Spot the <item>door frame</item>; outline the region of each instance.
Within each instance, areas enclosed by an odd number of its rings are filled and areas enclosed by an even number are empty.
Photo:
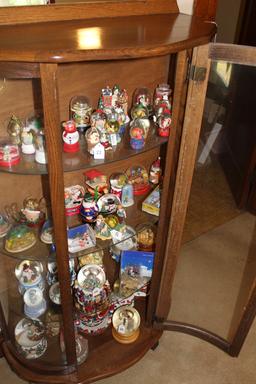
[[[182,322],[167,321],[167,317],[171,306],[171,292],[182,241],[182,236],[191,188],[194,169],[203,113],[205,96],[207,88],[210,66],[212,60],[221,60],[236,64],[256,66],[256,48],[252,47],[227,44],[219,44],[211,43],[207,45],[195,48],[193,52],[192,63],[196,68],[206,68],[206,76],[204,81],[199,81],[193,78],[189,80],[188,94],[181,141],[181,147],[179,156],[178,165],[170,218],[167,245],[165,252],[160,284],[155,308],[155,316],[153,325],[156,329],[176,331],[186,333],[200,338],[218,347],[232,356],[238,356],[244,342],[254,319],[256,315],[256,275],[250,286],[250,290],[243,306],[243,311],[239,319],[239,324],[236,328],[232,330],[231,341],[226,340],[212,332],[206,329]],[[152,278],[154,280],[154,274]]]

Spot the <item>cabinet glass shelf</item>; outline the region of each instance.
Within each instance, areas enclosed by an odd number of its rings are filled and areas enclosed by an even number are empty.
[[[7,251],[4,246],[5,240],[1,238],[0,245],[0,253],[15,259],[20,260],[25,260],[23,259],[31,260],[46,261],[50,254],[50,245],[42,242],[37,233],[37,240],[35,244],[30,248],[21,252],[13,253]],[[126,208],[126,212],[127,216],[126,220],[126,224],[136,230],[136,226],[140,224],[145,223],[156,224],[158,221],[158,216],[155,216],[142,211],[141,208],[141,204],[142,202],[150,192],[150,190],[147,194],[137,197],[133,206]],[[113,244],[112,240],[104,240],[97,239],[96,246],[83,250],[79,252],[69,254],[70,258],[75,258],[94,252],[100,248],[104,250],[109,248]],[[69,228],[71,228],[82,224],[81,218],[77,215],[73,215],[75,216],[67,217],[67,224]],[[119,243],[115,243],[116,246]]]
[[[136,150],[132,149],[129,143],[129,137],[128,128],[126,129],[126,133],[119,144],[113,149],[105,152],[105,159],[101,160],[94,160],[87,150],[87,145],[83,135],[80,139],[80,151],[76,153],[63,153],[63,168],[64,172],[68,172],[90,168],[126,159],[148,151],[167,143],[168,138],[157,136],[155,124],[151,123],[151,127],[144,147],[140,150]],[[48,165],[36,163],[34,155],[29,155],[21,154],[21,159],[18,165],[10,167],[4,167],[0,166],[0,172],[3,172],[16,174],[33,175],[48,174]]]

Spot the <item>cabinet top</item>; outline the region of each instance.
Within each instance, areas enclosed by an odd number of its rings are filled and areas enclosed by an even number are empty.
[[[0,26],[0,61],[45,62],[54,62],[59,63],[98,60],[122,59],[164,55],[209,42],[216,32],[215,24],[205,22],[195,17],[181,14],[162,14],[157,15],[119,17],[77,21],[67,21],[31,24]]]

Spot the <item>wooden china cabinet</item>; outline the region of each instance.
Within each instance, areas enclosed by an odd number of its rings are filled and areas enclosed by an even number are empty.
[[[217,48],[211,43],[216,32],[215,24],[203,21],[200,17],[180,14],[175,0],[108,2],[27,7],[17,9],[1,8],[0,45],[0,74],[2,79],[1,100],[1,136],[6,135],[6,122],[12,114],[23,117],[33,113],[43,111],[48,161],[48,165],[39,165],[24,156],[19,164],[10,168],[1,167],[1,208],[16,201],[19,207],[26,196],[44,196],[53,219],[61,299],[61,318],[66,353],[61,352],[58,336],[49,338],[46,352],[36,360],[25,359],[16,349],[14,335],[15,324],[24,317],[22,296],[18,292],[14,272],[16,264],[25,259],[41,261],[45,270],[50,250],[41,245],[39,238],[36,245],[27,251],[11,254],[2,249],[1,254],[7,278],[7,284],[1,296],[1,352],[16,373],[28,382],[53,383],[89,383],[122,371],[138,361],[148,350],[156,345],[164,330],[169,329],[193,334],[213,343],[233,355],[237,355],[254,317],[256,299],[254,283],[246,300],[242,317],[231,341],[226,341],[210,332],[188,325],[166,321],[171,301],[171,290],[189,196],[211,59],[219,57],[227,61],[228,48]],[[74,304],[70,286],[69,255],[67,243],[67,223],[64,204],[64,187],[84,183],[83,172],[96,167],[109,176],[114,172],[124,171],[132,165],[139,164],[147,169],[158,156],[162,158],[163,174],[160,215],[157,219],[157,234],[155,258],[150,293],[147,297],[136,299],[135,306],[139,311],[142,319],[141,332],[137,341],[128,345],[119,344],[112,336],[111,326],[101,335],[89,337],[89,356],[83,364],[77,365],[74,323]],[[76,154],[63,154],[61,122],[69,118],[69,103],[72,96],[86,94],[95,108],[101,90],[104,86],[118,84],[127,90],[130,98],[136,87],[144,86],[153,91],[157,85],[168,81],[173,90],[172,127],[169,138],[158,138],[153,122],[150,135],[143,150],[133,151],[125,140],[102,161],[93,160],[84,147]],[[132,207],[127,209],[127,222],[133,227],[143,221],[152,220],[152,216],[141,213],[141,203],[144,197],[140,197]],[[107,277],[112,287],[119,274],[119,265],[109,256],[108,243],[104,247],[104,265]],[[248,52],[247,59],[253,61],[253,52]],[[239,60],[233,50],[231,61]]]

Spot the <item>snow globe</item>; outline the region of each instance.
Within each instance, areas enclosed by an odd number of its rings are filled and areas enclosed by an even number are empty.
[[[71,99],[70,104],[71,119],[74,120],[76,127],[80,133],[84,133],[89,126],[90,128],[90,118],[92,110],[92,108],[90,105],[89,99],[85,96],[81,95],[82,96],[76,96]]]
[[[9,232],[7,234],[5,242],[5,247],[6,251],[13,253],[21,252],[30,248],[36,243],[36,236],[34,232],[27,226],[25,224],[21,224],[11,228]]]
[[[133,187],[134,195],[140,195],[144,194],[149,191],[150,187],[149,180],[148,172],[147,171],[144,167],[139,165],[137,165],[130,167],[126,172],[127,178],[128,176],[128,181]]]

